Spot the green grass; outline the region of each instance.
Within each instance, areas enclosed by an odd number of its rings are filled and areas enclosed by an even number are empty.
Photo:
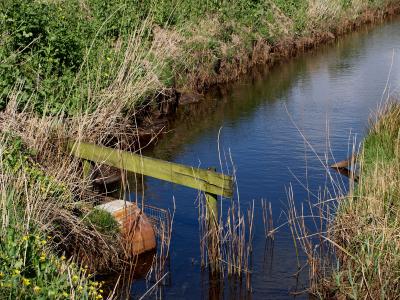
[[[16,83],[22,82],[19,104],[21,109],[26,106],[41,114],[58,114],[61,110],[68,115],[74,115],[87,109],[96,109],[96,101],[88,103],[87,98],[92,95],[93,89],[101,91],[108,88],[116,78],[118,66],[123,62],[128,40],[134,31],[140,29],[145,20],[150,20],[141,34],[140,47],[143,53],[150,51],[156,38],[154,28],[158,27],[166,30],[165,38],[169,39],[168,33],[173,32],[182,36],[190,34],[193,38],[181,39],[177,47],[183,49],[192,49],[196,52],[179,53],[167,52],[156,54],[152,59],[142,58],[142,68],[149,63],[154,65],[155,74],[163,84],[160,88],[164,87],[192,85],[185,74],[192,72],[203,65],[207,68],[204,72],[212,73],[214,57],[223,58],[222,50],[228,48],[230,57],[239,57],[249,54],[252,49],[243,50],[258,40],[267,40],[273,43],[286,36],[296,36],[307,35],[315,27],[310,20],[318,21],[319,13],[310,16],[311,7],[309,0],[238,0],[232,1],[216,0],[200,1],[186,0],[140,1],[114,0],[105,2],[100,0],[34,0],[4,0],[0,4],[0,111],[8,102],[10,93]],[[337,1],[341,6],[340,14],[346,15],[346,11],[356,10],[351,1],[335,0],[330,3],[327,11],[335,6]],[[326,16],[333,23],[341,18],[333,8],[331,13]],[[366,9],[369,5],[382,6],[388,1],[376,0],[362,5]],[[325,21],[319,23],[321,28],[327,25]],[[138,98],[130,102],[143,103]],[[116,44],[123,49],[117,51]],[[321,10],[321,14],[327,13]]]
[[[335,220],[334,230],[337,244],[341,246],[337,251],[340,263],[331,278],[331,289],[339,296],[348,299],[396,299],[400,288],[400,246],[398,239],[400,232],[400,158],[399,151],[400,141],[399,137],[400,129],[400,107],[399,103],[393,103],[380,112],[377,118],[372,125],[369,133],[364,141],[359,163],[361,167],[360,180],[354,191],[340,203]]]

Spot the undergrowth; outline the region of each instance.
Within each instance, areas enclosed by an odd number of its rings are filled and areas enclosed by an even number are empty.
[[[0,221],[0,299],[102,299],[101,283],[93,281],[87,269],[81,268],[63,255],[57,255],[55,243],[57,238],[45,234],[48,230],[42,228],[50,221],[40,220],[47,215],[45,207],[51,199],[65,199],[66,192],[62,184],[58,184],[55,179],[47,176],[31,161],[32,157],[19,138],[6,133],[2,138],[2,146],[7,144],[6,148],[1,147],[0,152],[1,161],[0,184],[0,204],[1,208]]]

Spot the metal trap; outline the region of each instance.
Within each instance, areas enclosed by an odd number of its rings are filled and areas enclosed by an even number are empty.
[[[171,216],[169,211],[155,206],[145,204],[143,210],[144,213],[147,217],[153,226],[156,234],[157,244],[159,245],[166,242],[168,239],[168,243],[171,235]],[[138,202],[138,207],[141,208],[141,206]]]

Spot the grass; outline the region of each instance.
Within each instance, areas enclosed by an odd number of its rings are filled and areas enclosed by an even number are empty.
[[[202,89],[212,84],[233,78],[231,72],[246,72],[246,66],[253,64],[260,59],[259,55],[250,57],[256,44],[264,43],[266,47],[272,47],[282,41],[329,30],[344,21],[354,21],[363,11],[384,7],[393,1],[386,0],[362,1],[255,0],[211,1],[176,0],[172,1],[135,1],[115,0],[105,3],[99,0],[45,1],[5,0],[0,3],[0,109],[4,109],[10,99],[9,95],[16,83],[22,84],[19,104],[21,109],[26,106],[40,114],[59,114],[76,115],[83,111],[95,109],[102,101],[87,101],[98,91],[106,90],[122,79],[118,70],[122,64],[127,63],[125,55],[130,46],[132,32],[140,32],[140,39],[135,39],[141,54],[129,68],[134,80],[145,79],[149,72],[159,83],[155,86],[151,86],[139,97],[132,97],[125,106],[140,105],[148,98],[167,88],[188,89]]]
[[[310,279],[310,292],[322,299],[330,298],[341,299],[397,299],[400,286],[400,246],[398,239],[400,232],[400,147],[400,103],[392,102],[379,109],[371,120],[370,129],[362,144],[357,162],[359,166],[359,182],[350,184],[350,191],[338,190],[333,194],[327,189],[320,194],[319,202],[309,209],[296,210],[292,195],[290,203],[289,223],[294,232],[295,242],[304,250],[308,260]],[[312,219],[314,230],[310,227],[308,219]]]
[[[48,207],[51,199],[60,197],[60,191],[56,189],[53,179],[43,180],[39,171],[33,173],[34,167],[29,168],[26,163],[27,157],[22,156],[10,158],[11,153],[1,147],[1,168],[0,185],[1,189],[0,200],[1,211],[0,220],[0,299],[103,299],[101,287],[101,283],[95,282],[87,269],[83,269],[62,254],[58,255],[53,251],[56,249],[57,237],[44,234],[49,231],[39,225],[45,226],[50,224],[48,220],[40,223],[40,219],[49,215]],[[14,139],[14,143],[7,149],[20,149],[20,140]],[[9,136],[2,144],[11,144]]]
[[[100,232],[104,234],[110,234],[116,236],[119,232],[119,225],[115,218],[108,212],[100,209],[95,209],[90,211],[88,215],[86,217],[86,221],[97,230]]]
[[[338,271],[334,272],[333,277],[338,284],[338,292],[351,298],[392,299],[397,297],[400,286],[399,276],[400,256],[400,247],[398,240],[400,225],[399,213],[400,177],[399,135],[400,131],[400,105],[396,102],[389,105],[380,111],[371,126],[370,131],[363,144],[360,163],[361,168],[360,181],[356,187],[353,195],[348,197],[340,204],[336,219],[337,240],[344,249],[338,253],[343,265]]]

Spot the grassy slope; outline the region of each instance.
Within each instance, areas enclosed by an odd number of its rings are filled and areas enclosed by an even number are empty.
[[[400,286],[400,245],[399,241],[400,229],[400,155],[399,151],[400,141],[400,104],[393,104],[380,112],[363,144],[363,149],[360,161],[361,167],[360,181],[353,196],[347,198],[340,204],[336,220],[336,233],[337,241],[344,249],[340,252],[341,264],[338,270],[333,274],[332,283],[339,295],[354,299],[397,299]]]
[[[101,94],[121,78],[120,69],[128,67],[133,84],[147,76],[153,79],[147,88],[142,86],[143,92],[128,99],[126,106],[141,102],[150,95],[169,87],[184,89],[201,89],[213,83],[231,79],[258,61],[263,62],[270,48],[283,41],[334,29],[343,22],[352,21],[368,8],[374,10],[394,1],[386,0],[336,0],[332,1],[318,0],[237,0],[231,1],[217,0],[211,1],[173,0],[153,1],[115,0],[106,2],[99,0],[44,0],[38,1],[16,0],[5,0],[0,3],[0,109],[9,101],[9,94],[17,82],[22,91],[19,96],[20,106],[27,103],[39,113],[45,112],[55,114],[62,110],[70,116],[97,105],[96,95]],[[131,62],[126,60],[127,51],[136,53]],[[130,47],[131,38],[137,45]]]

